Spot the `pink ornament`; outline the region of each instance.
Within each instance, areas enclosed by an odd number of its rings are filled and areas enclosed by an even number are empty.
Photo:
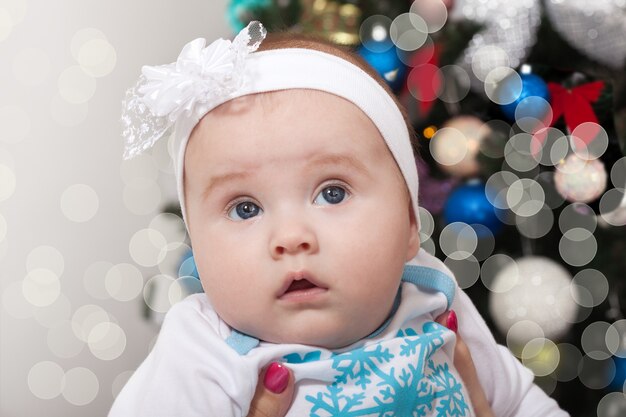
[[[586,203],[593,201],[600,197],[606,189],[607,177],[607,173],[604,165],[601,161],[596,159],[592,160],[583,159],[576,154],[571,154],[556,166],[554,178],[557,191],[568,201]]]

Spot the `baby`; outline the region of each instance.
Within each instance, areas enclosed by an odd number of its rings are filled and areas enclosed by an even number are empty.
[[[174,156],[180,204],[205,293],[190,296],[169,310],[154,348],[117,397],[109,416],[203,416],[247,416],[261,368],[271,361],[285,361],[293,372],[297,390],[288,416],[474,416],[468,394],[452,362],[456,335],[433,320],[452,307],[462,319],[459,330],[471,351],[481,383],[496,416],[567,416],[532,382],[533,376],[503,347],[497,345],[480,315],[440,261],[419,248],[418,179],[411,143],[411,128],[393,95],[368,66],[356,56],[331,45],[286,34],[267,36],[262,25],[254,21],[231,42],[219,39],[207,47],[201,38],[186,45],[175,64],[145,68],[137,86],[129,91],[124,114],[127,158],[147,149],[168,129],[174,128]]]

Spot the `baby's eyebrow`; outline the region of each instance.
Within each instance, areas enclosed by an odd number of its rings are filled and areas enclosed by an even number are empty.
[[[329,153],[325,154],[317,155],[311,158],[307,164],[306,169],[310,171],[324,165],[333,166],[342,166],[356,170],[365,175],[371,175],[365,164],[358,159],[350,155]]]
[[[244,171],[242,172],[231,172],[224,174],[218,175],[210,178],[206,187],[203,194],[203,199],[205,199],[209,196],[212,191],[232,181],[240,180],[244,180],[253,176],[251,172]]]

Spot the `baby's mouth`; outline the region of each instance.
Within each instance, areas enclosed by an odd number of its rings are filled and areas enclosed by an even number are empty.
[[[303,291],[314,288],[318,288],[317,286],[306,279],[302,279],[300,280],[292,281],[292,282],[285,292],[285,294],[292,292],[299,291]]]
[[[285,280],[285,283],[278,294],[278,298],[282,300],[304,301],[305,300],[311,299],[327,291],[328,289],[320,284],[313,276],[305,272],[297,272],[288,274]]]

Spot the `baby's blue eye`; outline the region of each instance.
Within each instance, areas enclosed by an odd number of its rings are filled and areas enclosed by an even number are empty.
[[[237,204],[229,210],[228,215],[231,219],[236,220],[245,220],[256,216],[260,214],[262,210],[258,205],[254,203],[249,201],[245,201]]]
[[[328,186],[323,189],[316,197],[314,203],[320,205],[333,204],[337,204],[341,202],[345,199],[346,195],[346,190],[339,186]]]

